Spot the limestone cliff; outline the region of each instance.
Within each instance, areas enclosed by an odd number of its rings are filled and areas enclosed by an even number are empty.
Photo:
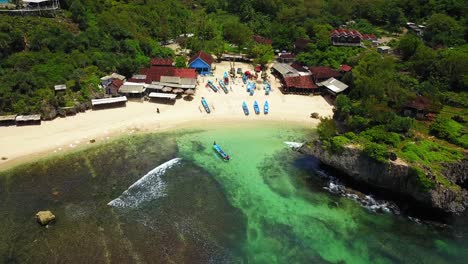
[[[426,206],[438,209],[451,213],[458,213],[463,212],[468,204],[468,193],[466,189],[460,188],[450,188],[446,187],[441,184],[436,184],[433,189],[424,188],[420,181],[418,176],[408,164],[398,159],[394,161],[389,160],[387,163],[381,163],[374,160],[365,155],[360,149],[354,146],[347,146],[341,153],[332,153],[323,147],[320,141],[317,141],[305,144],[298,151],[317,157],[321,162],[341,171],[357,181],[364,182],[369,185],[381,188],[392,192],[396,194],[403,194]],[[428,178],[432,178],[430,174]]]

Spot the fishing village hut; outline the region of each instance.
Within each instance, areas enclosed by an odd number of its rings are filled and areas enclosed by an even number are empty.
[[[143,97],[146,90],[146,88],[144,84],[136,83],[132,83],[126,82],[120,87],[119,92],[121,94],[125,95],[129,97]]]
[[[352,66],[345,64],[341,65],[340,64],[340,69],[339,69],[341,73],[346,73],[352,71]]]
[[[282,91],[285,93],[290,93],[309,94],[318,92],[318,87],[315,83],[310,72],[303,68],[299,64],[294,66],[302,68],[302,70],[298,70],[288,64],[282,63],[278,63],[273,66],[272,71],[275,77],[279,78],[282,84]]]
[[[432,101],[428,98],[424,96],[417,96],[417,97],[407,103],[404,109],[403,114],[406,116],[413,117],[420,120],[424,120],[428,118],[428,115],[432,114],[436,111],[433,111],[433,105]]]
[[[253,38],[254,41],[259,44],[268,45],[272,45],[272,40],[259,35],[254,35]]]
[[[189,68],[176,68],[173,64],[171,59],[154,58],[150,61],[152,65],[148,68],[142,68],[139,74],[134,75],[129,81],[133,83],[138,83],[151,85],[161,81],[162,76],[186,78],[193,79],[193,82],[196,82],[197,77],[197,73],[195,69]],[[153,86],[149,86],[146,88],[157,89],[162,89],[162,87]]]
[[[200,75],[204,75],[211,74],[212,72],[212,65],[214,61],[213,57],[209,54],[201,50],[200,50],[193,56],[192,56],[188,62],[189,68],[195,69]]]
[[[55,85],[54,88],[55,92],[62,92],[66,91],[66,87],[67,88],[65,84],[58,84],[60,85]]]
[[[151,92],[149,95],[150,98],[155,99],[162,99],[171,100],[175,100],[177,96],[177,94],[171,93],[161,93]]]
[[[340,93],[344,91],[348,88],[348,85],[332,77],[325,81],[316,84],[320,87],[324,87],[326,92],[330,93],[332,96],[336,96]]]
[[[387,46],[381,46],[377,47],[377,52],[384,54],[390,54],[391,52],[391,47]]]
[[[36,114],[32,115],[20,115],[16,116],[16,124],[17,126],[30,125],[40,125],[41,123],[41,115],[39,114]]]
[[[106,98],[98,99],[93,99],[91,100],[92,108],[95,109],[103,108],[114,107],[126,106],[126,102],[128,101],[126,96],[121,96],[119,97]]]
[[[329,67],[323,66],[316,66],[314,67],[309,67],[309,70],[313,77],[314,82],[316,83],[325,81],[331,78],[341,78],[341,74],[340,72]]]
[[[121,81],[124,82],[126,81],[126,77],[122,75],[115,73],[113,73],[107,76],[103,76],[105,77],[100,78],[101,82],[101,84],[104,88],[108,86],[113,80],[117,80],[116,79]]]
[[[295,61],[295,55],[289,52],[284,52],[286,53],[279,53],[278,58],[277,56],[277,61],[281,62],[282,63],[291,63]]]
[[[362,46],[361,41],[363,40],[363,36],[359,31],[355,30],[341,29],[342,28],[338,29],[334,29],[330,34],[330,37],[331,41],[334,46],[353,46],[358,47]]]
[[[0,116],[0,126],[11,126],[16,124],[16,115],[2,115],[4,116]]]

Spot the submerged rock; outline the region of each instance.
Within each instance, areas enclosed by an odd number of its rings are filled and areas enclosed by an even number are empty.
[[[390,160],[384,163],[378,162],[363,154],[362,150],[355,146],[347,146],[341,153],[332,153],[325,148],[319,140],[315,142],[306,144],[298,150],[303,153],[315,156],[322,162],[344,173],[355,180],[392,192],[399,195],[404,195],[425,206],[451,213],[460,213],[464,211],[468,205],[468,190],[461,188],[457,189],[447,187],[441,184],[435,184],[434,188],[428,189],[423,187],[418,176],[413,172],[412,167],[400,159]],[[452,168],[452,171],[459,171]]]
[[[55,221],[55,216],[52,212],[47,210],[48,211],[39,211],[36,215],[36,219],[39,224],[43,225],[47,225],[52,222]]]

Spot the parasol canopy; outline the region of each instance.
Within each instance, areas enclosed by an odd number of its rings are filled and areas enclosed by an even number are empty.
[[[185,91],[182,89],[175,89],[171,91],[176,94],[178,93],[182,93]]]
[[[168,87],[163,87],[162,91],[165,92],[171,92],[172,90],[172,88]]]
[[[190,95],[196,94],[194,93],[196,92],[192,89],[189,89],[185,91],[185,94]]]

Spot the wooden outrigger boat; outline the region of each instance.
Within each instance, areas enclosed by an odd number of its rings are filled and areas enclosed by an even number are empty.
[[[264,106],[264,114],[268,114],[269,112],[269,105],[268,101],[265,101]]]
[[[271,87],[269,83],[266,83],[265,86],[265,95],[269,95],[270,91],[271,91]]]
[[[215,92],[219,91],[218,90],[216,86],[210,81],[212,80],[208,80],[208,86]]]
[[[220,80],[219,83],[220,86],[225,93],[226,94],[230,93],[229,92],[229,91],[226,86],[224,82]]]
[[[223,151],[220,146],[215,143],[217,142],[214,142],[213,145],[213,147],[217,153],[221,156],[221,159],[222,157],[224,161],[228,161],[230,160],[230,156]]]
[[[242,105],[243,110],[245,115],[249,115],[249,110],[247,104],[246,105],[245,100]]]
[[[208,114],[211,112],[211,111],[207,102],[204,97],[202,97],[201,102],[204,108]]]
[[[223,75],[224,79],[224,83],[225,85],[229,85],[229,76],[227,72],[224,72],[224,77]]]
[[[254,107],[253,105],[254,109],[254,110],[257,115],[260,114],[259,106],[257,102],[258,101],[254,101]]]

